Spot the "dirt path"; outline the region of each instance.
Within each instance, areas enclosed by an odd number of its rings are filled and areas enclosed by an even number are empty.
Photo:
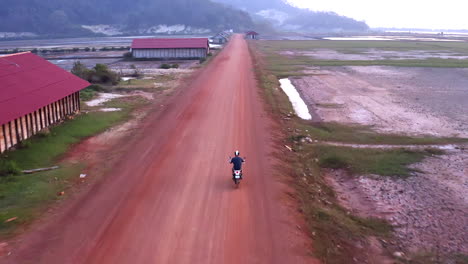
[[[134,145],[124,156],[122,160],[103,181],[93,187],[86,196],[73,202],[61,213],[22,237],[13,247],[11,256],[2,260],[6,263],[242,263],[307,263],[312,261],[307,255],[307,239],[298,231],[291,209],[280,205],[284,188],[274,177],[272,150],[271,124],[263,108],[256,86],[249,53],[245,41],[238,35],[200,74],[176,101],[165,107],[161,114],[149,114],[141,130],[136,130],[131,140]],[[245,169],[246,178],[240,189],[234,189],[230,177],[230,167],[227,163],[228,154],[238,148],[248,159]]]

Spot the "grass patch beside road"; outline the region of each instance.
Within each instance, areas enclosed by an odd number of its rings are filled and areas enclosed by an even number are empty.
[[[72,119],[50,129],[50,133],[36,136],[28,140],[27,147],[5,153],[0,158],[5,162],[14,162],[20,169],[32,169],[60,165],[60,169],[52,171],[42,172],[30,175],[12,175],[0,176],[0,236],[4,237],[11,235],[21,226],[28,223],[37,216],[53,201],[59,199],[57,193],[66,189],[73,184],[83,166],[82,164],[72,165],[64,163],[58,164],[59,160],[73,144],[77,143],[85,138],[99,133],[112,126],[129,118],[132,110],[146,102],[142,99],[136,98],[122,98],[108,102],[107,107],[120,107],[123,111],[111,112],[97,112],[83,113]],[[10,222],[4,222],[14,217],[18,218]]]
[[[308,225],[310,237],[314,240],[314,255],[325,263],[347,264],[352,259],[356,259],[358,263],[366,263],[365,257],[368,252],[369,243],[365,237],[371,236],[387,240],[391,239],[392,228],[390,224],[383,220],[375,218],[364,218],[352,214],[346,209],[342,207],[336,197],[334,190],[330,188],[325,180],[324,173],[319,165],[320,161],[316,162],[321,155],[318,155],[320,150],[315,148],[311,149],[305,147],[298,148],[291,159],[291,169],[297,193],[297,198],[300,204],[300,208],[304,215]],[[349,166],[354,164],[343,158],[343,165]]]
[[[83,165],[63,166],[57,170],[38,173],[31,175],[24,175],[0,177],[0,238],[7,238],[12,235],[21,227],[29,223],[41,214],[50,202],[59,200],[63,197],[56,194],[66,189],[73,184],[73,177],[78,178]],[[7,219],[18,218],[10,222],[6,222]]]
[[[446,68],[468,68],[468,60],[456,59],[431,58],[425,59],[387,60],[325,60],[317,59],[307,56],[282,56],[284,55],[270,53],[266,58],[269,64],[268,70],[280,78],[299,76],[304,76],[303,71],[310,67],[325,66],[383,66],[406,67],[423,67]]]
[[[356,174],[375,174],[384,176],[409,177],[412,170],[407,167],[410,165],[421,161],[427,156],[431,154],[424,151],[410,151],[401,149],[391,150],[367,149],[357,149],[346,147],[322,146],[314,146],[305,151],[315,152],[315,157],[319,157],[319,166],[324,168],[341,169],[346,169]]]
[[[434,52],[438,51],[447,52],[464,56],[468,56],[468,45],[463,42],[435,42],[401,41],[335,41],[315,40],[313,41],[261,41],[256,43],[257,47],[265,54],[265,60],[268,62],[266,68],[279,78],[287,77],[302,76],[306,75],[302,71],[310,67],[319,66],[384,66],[407,67],[433,67],[456,68],[468,68],[468,60],[464,59],[447,59],[439,58],[417,59],[406,59],[402,60],[398,59],[368,60],[332,60],[316,59],[311,56],[297,54],[289,55],[282,55],[281,52],[299,51],[307,51],[312,52],[318,49],[328,49],[347,54],[357,54],[364,53],[370,50],[395,51],[403,52],[408,51],[419,51]]]
[[[466,42],[415,41],[345,41],[313,40],[306,40],[300,41],[292,40],[288,41],[282,40],[280,41],[273,40],[269,41],[260,41],[263,52],[264,51],[277,53],[283,51],[295,50],[304,51],[310,51],[316,49],[330,49],[349,54],[356,54],[361,53],[370,49],[374,49],[386,51],[410,51],[414,50],[421,51],[448,51],[459,54],[468,54],[468,46]]]
[[[377,133],[370,128],[372,127],[356,125],[345,125],[337,123],[322,123],[312,124],[299,120],[298,119],[296,134],[292,137],[301,138],[308,136],[321,141],[325,141],[346,143],[359,144],[377,144],[400,145],[419,145],[464,143],[468,142],[468,139],[460,138],[439,138],[427,136],[428,137],[414,137],[395,134],[391,134]]]
[[[304,65],[309,66],[383,66],[406,67],[423,67],[446,68],[468,68],[468,60],[456,59],[430,58],[425,59],[417,59],[395,60],[326,60],[308,59]],[[304,59],[297,59],[298,60],[304,61]],[[293,58],[290,60],[297,60]]]

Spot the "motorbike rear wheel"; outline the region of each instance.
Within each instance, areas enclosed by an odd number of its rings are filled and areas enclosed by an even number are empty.
[[[234,179],[234,182],[236,186],[236,188],[239,188],[240,182],[240,180],[236,179]]]

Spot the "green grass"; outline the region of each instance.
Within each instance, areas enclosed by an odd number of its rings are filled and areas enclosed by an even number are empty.
[[[288,98],[284,94],[280,88],[279,83],[277,77],[266,70],[267,65],[265,59],[260,54],[257,47],[252,44],[254,42],[249,42],[249,49],[254,59],[254,69],[256,77],[262,89],[262,93],[261,94],[266,103],[267,107],[269,107],[271,112],[281,115],[285,115],[294,111],[290,102]]]
[[[89,136],[100,132],[121,120],[127,115],[126,111],[122,112],[94,112],[77,116],[74,120],[67,121],[61,125],[51,128],[49,136],[39,137],[35,137],[28,140],[31,144],[30,148],[19,149],[15,151],[8,152],[6,155],[8,160],[14,161],[23,169],[32,169],[51,165],[56,158],[67,151],[70,146]]]
[[[317,257],[324,263],[348,264],[349,260],[355,258],[359,259],[367,253],[367,249],[358,245],[366,245],[366,236],[371,236],[390,240],[392,235],[392,228],[390,224],[383,220],[375,218],[365,218],[354,215],[340,205],[332,188],[329,187],[325,180],[319,165],[314,161],[317,157],[315,151],[311,151],[303,148],[295,153],[294,157],[287,161],[291,166],[295,181],[294,181],[297,192],[294,196],[299,200],[301,210],[305,217],[310,235],[314,242],[314,246],[313,255]]]
[[[266,57],[269,63],[268,70],[280,78],[299,76],[304,76],[303,71],[310,67],[323,66],[383,66],[406,67],[423,67],[446,68],[468,68],[468,60],[434,58],[422,59],[390,60],[321,60],[306,56],[284,56],[277,54],[270,54]]]
[[[155,84],[164,84],[177,79],[176,75],[169,74],[165,75],[152,76],[152,79],[133,79],[126,81],[120,81],[119,84],[106,88],[110,91],[132,91],[136,90],[151,91],[149,92],[155,91],[159,91],[168,90],[167,86],[158,86]]]
[[[406,67],[423,67],[446,68],[468,68],[468,60],[456,59],[429,58],[427,59],[418,59],[396,60],[319,60],[311,59],[307,60],[301,59],[296,59],[302,61],[307,61],[302,65],[309,66],[383,66]],[[296,60],[295,58],[291,60]]]
[[[456,42],[418,41],[331,41],[327,40],[295,41],[277,41],[273,40],[271,41],[262,41],[258,42],[263,51],[274,52],[295,50],[302,51],[308,51],[316,49],[330,49],[345,53],[353,54],[360,53],[369,49],[374,49],[388,51],[410,51],[414,50],[431,52],[444,51],[448,51],[462,55],[468,54],[468,43],[464,42]]]
[[[91,89],[87,88],[81,91],[80,92],[80,99],[83,101],[89,101],[94,98],[97,94],[97,92]]]
[[[323,108],[334,109],[343,108],[344,106],[343,104],[327,103],[319,103],[314,105],[319,108]]]
[[[407,262],[403,262],[409,264],[438,264],[443,263],[464,264],[468,264],[468,255],[459,254],[445,255],[442,257],[439,255],[433,252],[419,252],[421,253],[412,254]]]
[[[266,67],[268,70],[279,78],[299,76],[304,76],[303,70],[309,67],[322,66],[383,66],[406,67],[432,67],[455,68],[468,68],[468,60],[464,59],[447,59],[437,58],[396,60],[392,59],[380,60],[330,60],[314,59],[313,57],[304,55],[281,55],[280,53],[284,51],[313,51],[319,49],[329,49],[346,54],[357,54],[365,52],[372,49],[387,51],[425,51],[429,53],[440,51],[454,53],[463,56],[468,55],[468,44],[464,42],[429,42],[407,41],[262,41],[256,42],[259,48],[265,55],[265,60],[269,63]]]
[[[402,135],[378,133],[372,130],[370,126],[350,125],[345,125],[337,123],[322,123],[312,124],[299,120],[298,119],[297,126],[299,133],[293,136],[297,138],[308,136],[320,141],[326,141],[359,144],[377,144],[400,145],[420,145],[443,144],[464,143],[468,142],[468,139],[464,138],[439,138],[427,136],[425,137],[414,137]]]
[[[79,175],[82,165],[72,165],[64,163],[59,163],[59,159],[73,145],[88,137],[103,131],[112,126],[129,118],[132,109],[146,103],[142,98],[120,98],[107,103],[105,107],[118,107],[124,110],[116,112],[92,112],[85,114],[81,114],[75,118],[50,129],[50,133],[42,136],[36,136],[28,140],[28,147],[5,153],[1,156],[2,162],[14,162],[20,169],[32,169],[59,165],[61,169],[28,175],[12,175],[0,177],[0,236],[10,236],[21,226],[28,223],[42,212],[49,202],[59,199],[56,193],[67,189]],[[5,220],[18,216],[18,219],[6,224]]]
[[[410,151],[401,149],[391,150],[367,149],[358,149],[345,147],[323,146],[315,146],[310,151],[314,151],[319,158],[319,166],[325,168],[342,169],[346,169],[355,174],[361,175],[374,174],[386,176],[408,177],[412,171],[408,166],[421,161],[430,154],[424,151]]]
[[[14,234],[17,229],[27,224],[42,213],[47,206],[52,201],[59,200],[62,198],[56,194],[66,189],[73,183],[73,177],[77,179],[82,168],[79,164],[74,166],[63,166],[57,170],[39,173],[32,175],[9,176],[0,178],[0,237],[8,237]],[[16,220],[6,223],[5,220],[17,217]]]
[[[120,81],[118,85],[119,86],[149,86],[154,87],[154,83],[158,82],[157,81],[152,79],[131,79],[127,81]]]

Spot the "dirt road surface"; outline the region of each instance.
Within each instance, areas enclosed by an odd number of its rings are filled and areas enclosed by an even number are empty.
[[[194,79],[189,87],[160,113],[151,113],[130,141],[133,145],[104,180],[93,186],[88,194],[67,203],[59,214],[49,218],[12,244],[12,255],[0,260],[4,263],[113,263],[310,263],[311,259],[307,255],[306,240],[297,227],[292,209],[283,205],[285,187],[273,176],[278,163],[271,154],[273,149],[272,124],[263,108],[254,77],[251,59],[246,42],[240,36],[236,36],[225,49]],[[230,167],[227,156],[238,148],[247,159],[245,166],[245,180],[239,189],[235,189],[230,179]]]

